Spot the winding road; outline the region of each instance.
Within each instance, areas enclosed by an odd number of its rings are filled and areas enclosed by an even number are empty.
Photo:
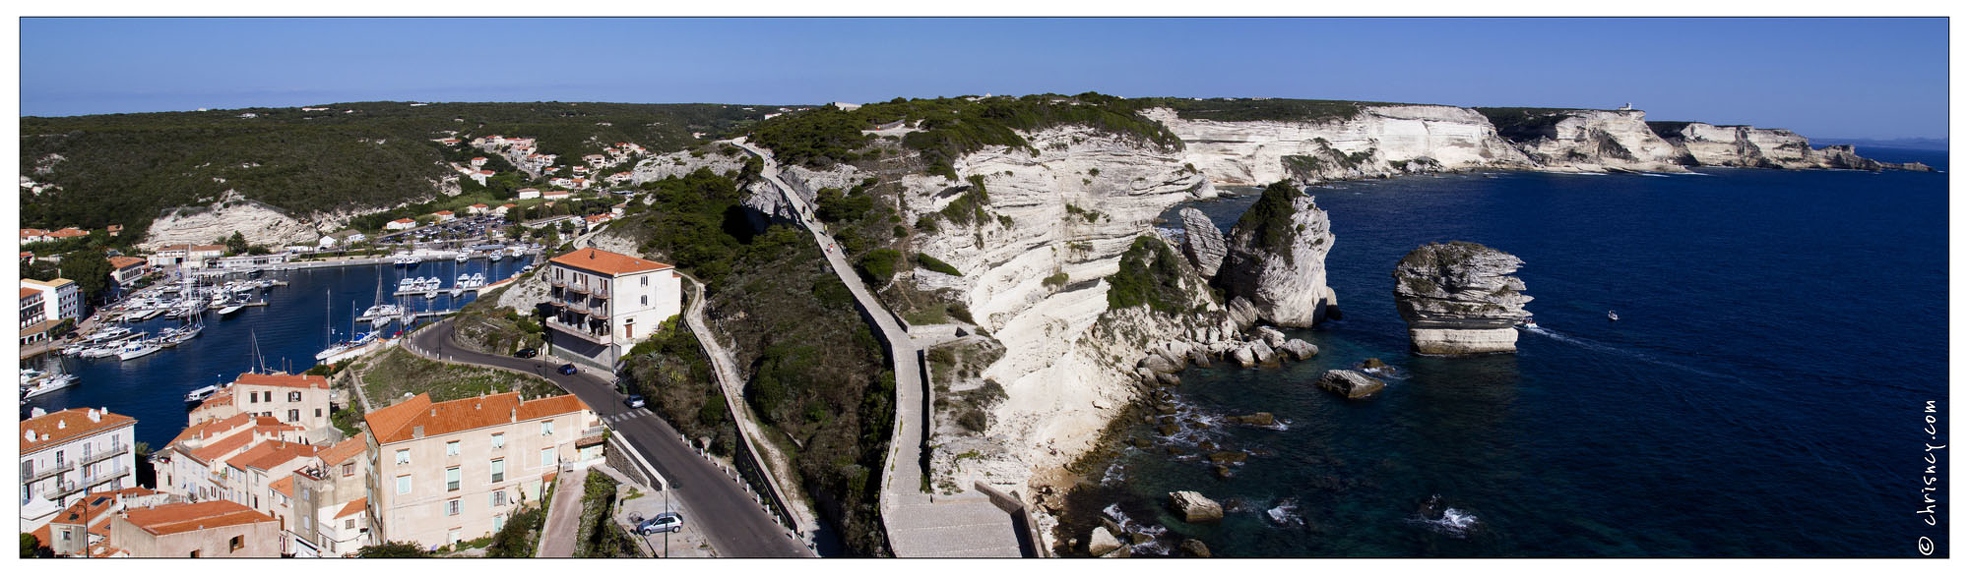
[[[570,376],[557,373],[558,362],[540,359],[524,359],[474,352],[454,344],[455,324],[447,319],[411,333],[403,347],[420,356],[445,361],[504,369],[539,376],[576,395],[647,461],[668,481],[687,518],[702,532],[721,557],[815,557],[814,553],[778,524],[733,477],[697,454],[672,426],[645,408],[628,409],[611,381],[586,370]]]

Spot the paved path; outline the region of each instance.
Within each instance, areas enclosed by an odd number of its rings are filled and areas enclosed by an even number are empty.
[[[814,553],[777,524],[732,475],[698,455],[669,424],[647,410],[627,408],[609,380],[586,369],[574,375],[562,375],[553,370],[560,362],[538,359],[523,359],[472,352],[452,343],[455,325],[448,319],[420,329],[409,336],[405,348],[420,356],[537,375],[576,395],[663,476],[672,487],[678,507],[698,519],[697,525],[721,557],[813,557]]]
[[[581,468],[573,471],[563,471],[557,475],[555,493],[547,512],[536,557],[549,558],[573,557],[576,550],[577,533],[583,510],[581,501],[588,470]]]
[[[813,508],[801,491],[786,489],[788,485],[801,485],[789,459],[771,440],[751,414],[744,400],[743,382],[733,364],[732,356],[714,332],[708,329],[704,316],[705,297],[702,284],[693,277],[679,273],[687,281],[692,293],[691,304],[685,312],[685,320],[712,364],[714,372],[725,398],[728,413],[740,427],[747,445],[751,446],[755,465],[765,469],[773,490],[780,493],[800,532],[806,534],[810,543],[819,526],[809,510]]]
[[[731,142],[762,160],[761,175],[779,191],[798,216],[800,223],[812,234],[835,273],[860,303],[877,335],[888,342],[896,381],[896,419],[882,485],[881,509],[891,548],[897,557],[994,556],[1020,556],[1011,516],[996,508],[984,495],[969,492],[953,497],[939,497],[937,502],[924,489],[927,479],[922,448],[927,444],[926,416],[928,400],[925,379],[917,359],[919,347],[907,328],[872,295],[820,222],[813,219],[814,208],[779,177],[779,169],[769,153],[739,139]]]

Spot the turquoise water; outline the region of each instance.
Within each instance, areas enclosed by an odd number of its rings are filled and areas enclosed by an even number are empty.
[[[1148,450],[1125,447],[1102,483],[1070,498],[1064,535],[1083,539],[1101,515],[1158,536],[1135,553],[1164,554],[1184,537],[1200,539],[1218,556],[1489,557],[1493,556],[1860,557],[1917,555],[1917,538],[1927,536],[1947,555],[1947,514],[1936,528],[1921,523],[1925,401],[1947,408],[1947,180],[1944,174],[1705,169],[1697,176],[1503,174],[1428,177],[1312,188],[1338,236],[1326,263],[1346,319],[1295,333],[1322,348],[1318,358],[1278,369],[1190,369],[1175,390],[1186,418],[1202,419],[1172,441],[1139,424],[1129,435],[1156,439]],[[1394,262],[1423,242],[1473,240],[1519,256],[1540,331],[1521,333],[1518,354],[1456,359],[1412,357],[1392,298]],[[1312,384],[1325,369],[1350,367],[1373,356],[1397,369],[1386,390],[1368,400],[1346,401]],[[1232,507],[1221,525],[1185,525],[1161,507],[1166,492],[1193,489]],[[1201,439],[1253,456],[1220,479],[1194,446]],[[1226,229],[1253,197],[1197,203]],[[1220,417],[1260,411],[1279,415],[1283,429],[1224,424]],[[1874,153],[1883,159],[1946,166],[1946,154]]]

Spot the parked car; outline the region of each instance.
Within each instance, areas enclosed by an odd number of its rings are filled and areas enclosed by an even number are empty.
[[[524,348],[514,352],[513,357],[520,358],[532,358],[537,356],[538,350],[534,348]]]
[[[684,518],[678,512],[665,512],[644,521],[637,525],[636,532],[641,535],[650,535],[660,533],[670,533],[680,531],[684,523]]]
[[[631,408],[641,408],[645,406],[646,402],[643,396],[635,394],[630,394],[624,401],[625,405]]]
[[[559,367],[557,371],[563,375],[573,375],[577,373],[577,367],[572,363],[567,363]]]

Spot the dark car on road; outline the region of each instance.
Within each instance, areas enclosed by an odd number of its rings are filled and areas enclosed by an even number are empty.
[[[513,357],[520,358],[532,358],[537,356],[538,350],[534,348],[523,348],[513,353]]]
[[[678,512],[665,512],[637,524],[636,532],[641,535],[650,535],[660,533],[672,533],[680,531],[684,523],[684,519]]]
[[[574,363],[568,363],[560,366],[557,370],[561,375],[574,375],[578,371]]]

